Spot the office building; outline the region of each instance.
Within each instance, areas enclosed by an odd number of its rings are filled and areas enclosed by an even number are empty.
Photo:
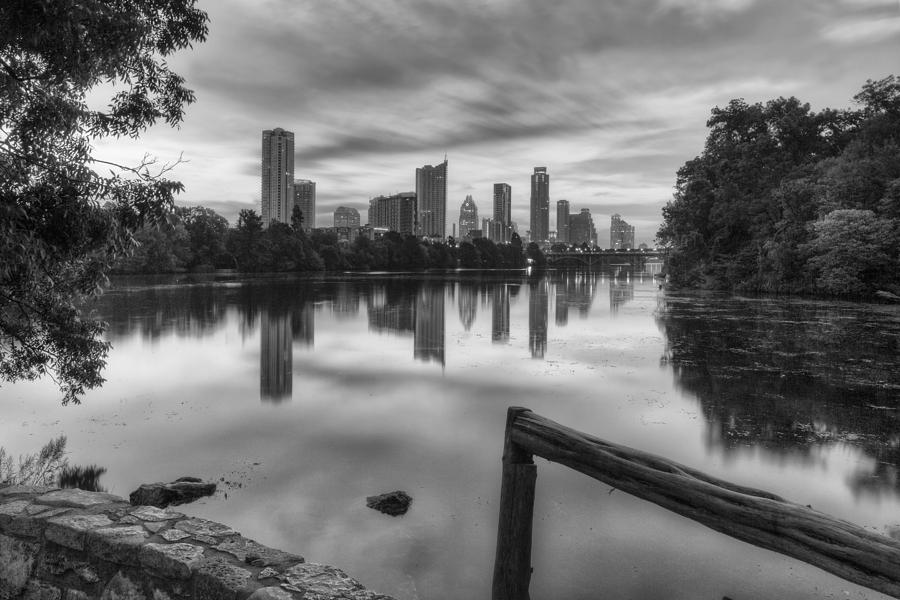
[[[635,228],[623,220],[619,214],[613,214],[611,218],[610,239],[610,247],[614,249],[630,249],[634,247]]]
[[[415,235],[417,224],[416,212],[417,208],[416,194],[412,191],[388,196],[379,196],[370,200],[368,215],[368,225],[374,229],[383,228],[405,235]]]
[[[416,188],[418,231],[419,236],[432,239],[443,240],[446,235],[446,206],[447,174],[448,162],[446,158],[443,162],[436,166],[427,165],[416,169]]]
[[[272,130],[263,130],[262,135],[261,181],[261,216],[264,228],[274,221],[289,223],[293,206],[294,154],[294,133],[279,128]]]
[[[556,216],[557,224],[557,232],[556,241],[562,243],[570,243],[569,225],[570,215],[570,205],[568,200],[563,199],[558,201],[557,202],[557,212]]]
[[[293,205],[300,208],[302,216],[302,228],[307,232],[316,227],[316,183],[309,180],[300,179],[293,182]]]
[[[549,240],[549,176],[546,167],[535,167],[531,179],[530,220],[530,240],[540,244]]]
[[[491,221],[492,228],[496,228],[497,233],[493,235],[488,235],[489,238],[498,243],[510,241],[512,231],[511,210],[511,188],[509,184],[505,183],[495,183],[493,187],[493,217]]]
[[[459,237],[463,239],[471,236],[469,231],[478,229],[478,212],[477,207],[471,195],[467,195],[460,208],[459,221]]]
[[[333,216],[333,223],[334,227],[347,227],[353,229],[358,229],[360,226],[360,214],[355,208],[340,206],[335,209]]]
[[[569,243],[578,245],[585,244],[591,246],[595,246],[597,242],[597,235],[590,211],[590,209],[584,208],[576,215],[570,215],[568,231]]]

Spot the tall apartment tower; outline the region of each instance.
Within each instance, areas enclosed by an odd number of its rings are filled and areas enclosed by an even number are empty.
[[[460,208],[459,221],[459,238],[465,238],[469,236],[469,231],[478,229],[478,212],[477,207],[471,195],[467,195]]]
[[[427,165],[416,169],[416,192],[417,202],[418,236],[443,240],[446,235],[446,210],[447,170],[448,162],[446,158],[443,162],[436,166]]]
[[[268,227],[272,220],[289,224],[293,206],[294,158],[294,133],[279,128],[272,130],[263,130],[262,135],[261,181],[261,215],[264,227]]]
[[[293,186],[293,204],[300,207],[303,218],[302,227],[306,232],[316,227],[316,183],[309,180],[295,180]]]
[[[556,225],[557,223],[557,241],[563,243],[570,243],[569,225],[570,205],[568,200],[562,199],[557,202]]]
[[[614,249],[629,249],[634,247],[634,240],[635,228],[622,219],[618,213],[611,216],[610,241],[610,247]]]
[[[540,243],[549,240],[549,176],[546,167],[535,167],[531,179],[530,221],[531,233],[531,241]]]

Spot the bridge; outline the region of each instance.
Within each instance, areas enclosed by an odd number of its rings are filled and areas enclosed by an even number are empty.
[[[626,268],[636,271],[644,271],[649,263],[661,265],[664,261],[665,251],[634,249],[636,250],[584,250],[550,251],[545,253],[548,266],[558,268],[589,268],[593,269]]]

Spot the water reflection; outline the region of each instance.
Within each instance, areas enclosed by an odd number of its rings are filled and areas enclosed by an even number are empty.
[[[609,285],[610,309],[612,313],[616,313],[621,306],[634,299],[634,281],[629,273],[625,273],[617,278],[612,278]]]
[[[445,362],[445,297],[443,285],[427,283],[420,288],[416,297],[414,358],[427,362],[434,361],[443,366]],[[473,302],[472,311],[476,310]]]
[[[71,433],[79,464],[103,461],[110,469],[103,482],[115,493],[129,492],[139,482],[181,476],[183,469],[216,479],[240,472],[249,484],[190,509],[199,515],[232,524],[263,542],[343,567],[371,587],[403,600],[488,597],[494,546],[501,440],[506,407],[516,403],[598,436],[669,457],[726,479],[767,489],[877,530],[895,523],[900,506],[897,484],[897,314],[857,305],[678,296],[663,297],[652,278],[621,273],[556,272],[531,277],[518,272],[330,276],[137,282],[102,299],[97,311],[111,323],[109,382],[75,411],[55,406],[44,389],[4,388],[0,437],[8,447],[25,452],[34,434]],[[793,582],[798,569],[773,558],[762,568],[760,556],[687,526],[561,467],[541,464],[536,511],[534,598],[592,598],[600,585],[609,597],[655,597],[662,588],[673,598],[770,597],[840,597],[844,588],[834,583],[826,594],[816,576]],[[414,491],[415,507],[403,520],[383,521],[365,507],[364,496],[392,489]],[[778,576],[782,587],[768,588]]]
[[[900,494],[897,469],[900,464],[900,411],[895,403],[900,395],[900,315],[884,307],[869,305],[691,296],[670,296],[660,301],[656,319],[668,342],[663,362],[671,366],[677,385],[698,398],[707,424],[706,447],[729,455],[752,445],[814,464],[821,448],[839,445],[861,449],[870,460],[861,460],[848,483],[857,494]]]
[[[504,283],[499,283],[493,287],[492,296],[492,322],[491,337],[493,342],[498,343],[503,343],[508,341],[510,336],[510,294],[511,287]]]
[[[529,284],[530,293],[529,300],[529,346],[532,358],[543,358],[547,348],[547,327],[549,314],[549,305],[548,282],[543,278],[534,277]]]

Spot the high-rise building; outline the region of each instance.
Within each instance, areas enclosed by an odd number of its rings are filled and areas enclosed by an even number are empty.
[[[379,196],[370,200],[368,212],[368,223],[371,228],[385,228],[391,231],[395,231],[401,234],[415,235],[417,223],[416,214],[417,206],[416,195],[413,191],[387,196]]]
[[[261,215],[264,227],[268,227],[271,221],[276,221],[289,224],[293,206],[294,154],[294,133],[279,128],[272,130],[263,130],[262,135],[261,181]]]
[[[557,224],[557,242],[565,243],[569,243],[569,239],[570,235],[569,231],[570,205],[568,200],[562,199],[557,202],[557,212],[556,216]]]
[[[316,183],[312,181],[301,179],[293,182],[293,205],[299,207],[303,216],[302,227],[304,230],[308,231],[316,227]],[[288,214],[289,221],[291,216],[292,212]],[[292,206],[291,211],[294,211]]]
[[[535,167],[531,179],[530,220],[530,231],[531,241],[541,243],[549,240],[549,176],[546,167]]]
[[[511,209],[511,188],[509,184],[505,183],[495,183],[493,187],[493,213],[492,226],[497,231],[492,235],[487,236],[495,242],[509,242],[512,232]]]
[[[447,173],[448,162],[446,158],[443,162],[436,166],[428,165],[416,169],[416,192],[417,204],[418,234],[423,237],[443,240],[446,236],[446,207]]]
[[[574,244],[581,244],[596,245],[597,241],[597,234],[589,208],[582,208],[579,214],[570,216],[568,231],[569,243]]]
[[[460,208],[459,221],[459,237],[462,238],[470,237],[470,231],[478,229],[478,212],[477,207],[471,195],[467,195]]]
[[[630,249],[634,247],[634,242],[635,228],[622,219],[619,214],[613,214],[611,218],[610,239],[610,247],[614,249]]]
[[[333,216],[333,223],[334,227],[346,227],[358,229],[360,226],[360,215],[356,208],[340,206],[335,209]]]

